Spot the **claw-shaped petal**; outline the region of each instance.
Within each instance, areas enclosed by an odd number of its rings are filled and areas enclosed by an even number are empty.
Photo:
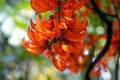
[[[86,36],[87,32],[86,30],[81,31],[83,32],[79,32],[67,31],[64,33],[64,36],[67,40],[75,42],[73,41],[79,41],[83,40]]]
[[[37,26],[36,29],[45,36],[51,39],[51,40],[56,36],[54,31],[51,30],[51,26],[53,26],[51,24],[47,24],[47,22],[42,22],[39,17],[39,14],[36,19]]]
[[[61,60],[58,59],[58,60],[54,58],[56,57],[52,56],[52,61],[54,65],[58,70],[63,71],[67,68],[66,67],[65,63],[62,63]]]
[[[45,48],[42,46],[34,42],[27,42],[24,37],[22,41],[24,47],[25,47],[27,51],[28,51],[32,54],[39,54],[43,52]]]
[[[68,29],[70,29],[70,30],[75,32],[79,32],[85,29],[86,29],[86,28],[88,21],[87,19],[86,19],[82,21],[74,20],[70,18],[65,17],[66,23],[67,27],[68,25]]]
[[[33,22],[30,18],[30,23],[33,29],[35,29],[36,25],[37,24],[33,23]]]

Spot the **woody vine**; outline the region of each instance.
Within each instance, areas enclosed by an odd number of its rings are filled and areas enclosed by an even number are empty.
[[[23,41],[23,45],[27,51],[28,51],[32,54],[39,54],[43,53],[46,57],[50,59],[54,65],[58,70],[63,71],[67,69],[71,71],[71,73],[76,73],[86,71],[85,78],[86,80],[90,80],[89,74],[95,77],[100,76],[100,71],[102,70],[106,70],[109,59],[110,59],[116,56],[117,60],[116,61],[115,80],[118,80],[118,74],[120,50],[120,17],[117,10],[120,9],[120,5],[119,7],[120,1],[118,0],[109,0],[108,2],[113,5],[112,10],[109,8],[105,10],[109,12],[105,12],[101,10],[103,6],[101,0],[30,0],[31,7],[37,12],[40,13],[51,11],[52,13],[49,18],[50,19],[45,19],[41,20],[39,13],[36,18],[36,23],[35,23],[31,20],[30,19],[30,24],[32,24],[28,27],[27,34],[30,40],[26,40],[24,36]],[[103,24],[106,25],[106,33],[99,35],[95,36],[94,34],[88,34],[87,36],[87,26],[89,23],[89,13],[96,14],[100,17],[101,21],[105,23]],[[107,40],[106,41],[105,46],[101,46],[99,50],[100,50],[99,54],[96,56],[94,53],[94,49],[97,45],[95,42],[102,38]],[[84,52],[86,48],[89,52],[89,55],[85,55]],[[88,37],[88,39],[85,38]]]

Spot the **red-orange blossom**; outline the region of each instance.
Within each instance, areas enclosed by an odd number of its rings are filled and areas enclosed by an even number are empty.
[[[82,69],[81,63],[82,62],[78,59],[84,57],[83,50],[84,52],[84,45],[83,41],[86,36],[87,32],[86,27],[88,22],[87,19],[87,15],[80,16],[77,12],[84,4],[86,0],[79,0],[81,1],[73,0],[60,0],[61,4],[59,5],[61,8],[61,9],[58,14],[57,7],[58,9],[58,0],[30,0],[31,7],[37,12],[43,12],[52,11],[53,13],[48,20],[40,20],[40,18],[38,14],[36,18],[36,23],[33,23],[31,19],[30,24],[32,25],[28,27],[27,34],[29,38],[29,39],[27,42],[24,37],[23,40],[23,45],[26,49],[28,51],[32,54],[39,54],[44,53],[46,57],[50,58],[55,66],[58,70],[63,71],[68,68],[71,72],[75,73]],[[58,19],[58,16],[60,16],[60,19]],[[81,18],[83,19],[80,19]]]

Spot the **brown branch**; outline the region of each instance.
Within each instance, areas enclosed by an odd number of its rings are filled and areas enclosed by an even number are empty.
[[[95,12],[98,14],[101,19],[101,20],[105,22],[107,26],[107,33],[108,37],[107,35],[107,41],[104,48],[103,49],[92,63],[89,65],[85,75],[85,79],[87,80],[91,80],[90,79],[89,75],[91,71],[97,62],[104,56],[110,45],[111,40],[112,36],[112,21],[111,21],[108,19],[107,18],[101,10],[99,9],[94,0],[90,0],[91,3],[94,8]]]

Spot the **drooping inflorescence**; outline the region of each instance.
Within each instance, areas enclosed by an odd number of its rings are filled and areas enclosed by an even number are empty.
[[[75,0],[35,0],[30,0],[31,7],[37,12],[43,12],[52,11],[54,15],[50,15],[49,19],[47,20],[41,20],[39,15],[37,15],[36,19],[36,23],[32,23],[34,22],[31,20],[30,21],[31,26],[28,27],[27,34],[29,38],[29,39],[27,42],[24,37],[23,40],[23,44],[26,50],[30,52],[32,54],[39,54],[44,53],[46,57],[50,58],[52,61],[54,65],[58,70],[63,71],[66,69],[68,69],[72,72],[74,73],[78,72],[83,69],[83,61],[84,57],[85,57],[83,53],[84,49],[84,41],[83,41],[86,36],[87,32],[86,27],[88,22],[86,13],[79,14],[77,11],[83,6],[86,0],[79,0],[81,1]],[[60,5],[59,3],[60,1]],[[59,8],[61,9],[58,9]],[[59,10],[61,11],[58,11]]]

